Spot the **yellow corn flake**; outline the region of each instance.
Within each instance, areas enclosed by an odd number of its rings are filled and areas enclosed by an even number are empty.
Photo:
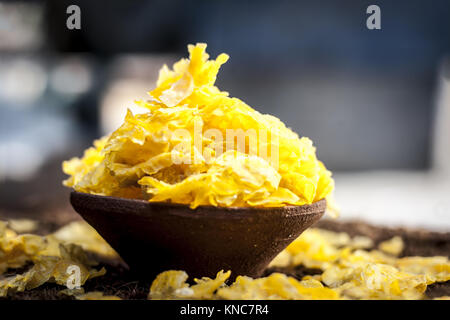
[[[169,270],[171,271],[166,271],[158,275],[154,281],[152,282],[148,298],[151,299],[173,299],[180,295],[192,294],[192,290],[189,290],[189,286],[186,282],[188,276],[186,272],[174,270]]]
[[[419,257],[416,256],[412,257],[404,257],[397,260],[395,265],[401,270],[407,272],[414,274],[425,275],[427,279],[428,284],[436,282],[441,282],[450,281],[450,262],[448,258],[443,256],[427,257]]]
[[[6,228],[6,223],[0,221],[0,275],[5,272],[9,268],[19,268],[23,266],[46,247],[46,243],[45,239],[39,236],[31,235],[30,234],[18,235],[13,231]]]
[[[450,296],[442,296],[440,297],[435,298],[432,300],[450,300]]]
[[[27,289],[27,287],[28,283],[32,281],[34,276],[36,272],[33,270],[28,271],[28,272],[14,276],[8,277],[1,280],[0,281],[0,297],[6,297],[8,293],[8,292],[13,291],[22,292]]]
[[[356,249],[365,249],[372,248],[374,245],[374,243],[372,239],[368,237],[364,236],[356,236],[352,238],[352,239],[347,246]]]
[[[211,279],[207,277],[203,277],[202,279],[195,279],[196,284],[190,287],[193,293],[191,298],[198,299],[212,299],[214,296],[214,294],[220,287],[224,286],[225,281],[230,277],[231,271],[225,272],[221,271],[217,274],[215,279]]]
[[[85,176],[94,176],[94,172],[97,167],[102,161],[104,157],[101,153],[101,151],[104,147],[107,141],[107,137],[102,138],[94,141],[94,146],[85,150],[82,162],[79,158],[73,158],[70,160],[63,162],[63,171],[72,177],[64,181],[64,185],[69,186],[77,185],[81,183]]]
[[[320,282],[322,280],[322,276],[321,274],[318,274],[314,275],[307,275],[302,278],[302,282],[303,281],[315,280]]]
[[[12,220],[8,220],[8,227],[12,230],[18,233],[28,233],[33,231],[37,228],[38,222],[33,220],[27,219],[10,219]]]
[[[285,250],[284,250],[281,252],[270,262],[269,267],[287,267],[291,265],[292,263],[291,254]]]
[[[222,271],[218,272],[215,279],[204,277],[200,279],[193,279],[197,284],[190,286],[186,282],[188,275],[183,271],[169,270],[171,271],[166,271],[158,275],[151,285],[150,292],[148,298],[151,299],[211,299],[215,298],[214,294],[219,288],[223,286],[225,282],[229,277],[231,273],[230,271],[226,272]]]
[[[73,244],[60,244],[60,258],[54,266],[52,272],[51,276],[57,284],[66,285],[68,279],[71,275],[71,273],[67,272],[69,266],[79,266],[81,273],[81,286],[89,279],[104,275],[107,271],[103,268],[97,270],[91,267],[98,265],[96,261],[92,260],[88,257],[86,253],[80,246]]]
[[[379,249],[384,252],[392,255],[396,256],[400,255],[403,250],[404,246],[404,244],[402,238],[398,236],[396,236],[388,240],[384,241],[379,244]]]
[[[63,184],[78,191],[95,194],[188,204],[193,208],[200,205],[277,207],[287,205],[299,205],[308,204],[326,198],[330,198],[334,185],[331,173],[316,157],[316,150],[309,138],[299,136],[273,116],[261,114],[237,98],[229,97],[227,92],[221,91],[214,85],[219,69],[228,59],[227,55],[221,54],[214,60],[209,60],[205,44],[188,45],[190,59],[180,59],[170,70],[166,65],[161,68],[156,88],[148,93],[152,98],[147,101],[137,101],[138,105],[148,109],[148,113],[133,115],[129,110],[122,126],[108,136],[94,142],[94,146],[86,150],[82,159],[75,158],[63,163],[63,171],[70,176]]]
[[[67,244],[71,243],[76,244],[80,246],[85,250],[97,253],[104,256],[112,258],[117,258],[118,254],[110,246],[97,232],[97,231],[84,221],[76,221],[68,224],[64,226],[48,237],[54,238],[59,242]]]

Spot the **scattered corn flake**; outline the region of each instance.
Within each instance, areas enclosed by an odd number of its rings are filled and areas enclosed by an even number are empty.
[[[12,219],[8,220],[8,227],[14,231],[18,233],[28,233],[34,231],[37,227],[38,225],[37,221],[32,220],[28,219]]]
[[[372,248],[374,245],[374,243],[372,239],[368,237],[364,236],[354,236],[348,246],[356,249],[365,249]]]
[[[13,291],[16,292],[22,292],[26,290],[27,288],[28,283],[32,281],[34,276],[36,272],[35,270],[30,270],[30,271],[20,274],[13,276],[7,277],[1,280],[0,281],[0,297],[6,297],[8,293]]]
[[[18,268],[22,267],[36,255],[46,248],[46,240],[39,236],[27,234],[23,235],[18,235],[13,231],[6,228],[6,223],[2,223],[3,227],[0,224],[0,275],[4,273],[9,268]]]
[[[414,274],[425,275],[427,278],[428,285],[435,282],[444,282],[450,280],[450,262],[448,258],[443,256],[425,257],[412,256],[410,257],[404,257],[397,260],[395,264],[400,270]]]
[[[269,267],[286,267],[290,265],[291,265],[291,254],[285,250],[284,250],[281,252],[270,262]]]
[[[200,279],[193,279],[197,283],[189,288],[193,291],[192,298],[197,299],[212,299],[214,294],[218,289],[224,285],[225,281],[230,277],[231,271],[224,272],[222,270],[217,273],[215,280],[207,277],[204,277]]]
[[[149,294],[149,299],[173,299],[179,296],[180,292],[183,297],[187,294],[192,294],[192,290],[189,290],[189,286],[186,282],[188,276],[186,272],[182,271],[173,270],[169,270],[162,273],[157,276],[156,279],[152,282]]]
[[[318,274],[314,275],[305,275],[302,279],[302,281],[306,281],[311,280],[321,281],[322,280],[322,276],[321,274]]]
[[[219,288],[223,286],[225,282],[229,277],[231,273],[230,271],[226,272],[220,271],[217,274],[215,279],[204,277],[200,279],[193,279],[197,283],[191,286],[185,282],[189,278],[186,272],[182,271],[171,270],[159,274],[153,282],[150,289],[149,299],[214,299],[214,294]]]
[[[396,260],[393,256],[387,255],[380,251],[376,250],[366,251],[368,250],[357,249],[353,251],[349,248],[346,248],[346,250],[343,250],[339,258],[335,264],[343,267],[347,267],[354,268],[362,266],[368,263],[376,263],[394,265]]]
[[[94,252],[103,256],[114,258],[118,257],[118,255],[114,249],[99,235],[95,229],[90,226],[87,222],[83,221],[76,221],[68,224],[59,229],[54,233],[49,236],[54,237],[57,241],[65,243],[71,243],[76,244],[80,246],[85,250],[89,251]]]
[[[331,173],[316,157],[316,150],[311,140],[305,137],[301,138],[278,119],[272,116],[259,113],[239,99],[230,97],[214,85],[220,66],[228,60],[228,56],[222,53],[214,60],[209,60],[205,44],[188,45],[190,59],[182,59],[173,65],[172,71],[165,65],[160,71],[156,88],[149,93],[151,99],[147,101],[137,101],[138,105],[148,109],[147,113],[135,115],[128,111],[122,126],[108,136],[94,142],[94,146],[86,150],[82,158],[74,158],[63,163],[63,171],[70,176],[63,184],[80,192],[104,195],[172,202],[187,204],[194,208],[200,205],[277,207],[287,205],[299,205],[308,204],[326,198],[332,203],[331,195],[334,185]]]
[[[403,250],[404,246],[404,243],[401,237],[397,236],[394,236],[394,237],[388,240],[381,242],[378,246],[379,249],[384,252],[388,254],[390,254],[396,256],[400,255]]]

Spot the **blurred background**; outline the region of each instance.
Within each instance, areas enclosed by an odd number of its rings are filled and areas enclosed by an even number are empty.
[[[446,0],[425,1],[411,0],[392,1],[332,0],[276,1],[202,0],[194,1],[74,1],[56,0],[52,1],[0,2],[0,216],[31,217],[55,222],[73,217],[74,213],[68,203],[69,190],[62,185],[61,161],[80,154],[94,139],[117,128],[128,108],[139,111],[133,104],[134,99],[146,98],[146,92],[153,88],[160,67],[187,55],[187,43],[206,42],[212,57],[226,51],[232,58],[221,68],[217,85],[261,112],[275,115],[301,135],[310,137],[317,145],[319,158],[335,173],[337,201],[342,210],[341,219],[360,219],[381,225],[411,226],[450,232],[450,2]],[[368,30],[366,9],[371,3],[381,7],[381,30]],[[81,30],[68,30],[66,8],[74,3],[81,8]]]

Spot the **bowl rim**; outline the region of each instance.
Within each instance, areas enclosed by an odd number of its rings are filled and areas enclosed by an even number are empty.
[[[295,216],[317,214],[326,210],[326,200],[325,198],[312,203],[299,206],[292,205],[288,205],[280,207],[218,207],[211,205],[201,205],[192,210],[189,205],[185,204],[166,202],[152,202],[141,199],[134,199],[110,196],[106,196],[80,192],[73,190],[70,194],[70,201],[73,207],[74,199],[93,200],[97,200],[102,203],[107,202],[114,202],[122,207],[127,211],[134,211],[135,214],[141,215],[145,215],[146,209],[151,207],[155,208],[162,207],[175,210],[167,210],[164,214],[180,216],[198,217],[202,217],[206,216],[212,218],[216,217],[221,218],[225,217],[230,218],[234,217],[239,218],[246,217],[250,217],[258,215],[270,215]],[[211,210],[217,211],[212,214]]]

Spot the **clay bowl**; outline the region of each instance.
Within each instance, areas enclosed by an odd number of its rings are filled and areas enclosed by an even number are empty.
[[[171,269],[184,270],[191,276],[198,277],[206,276],[214,277],[219,270],[232,270],[232,275],[246,275],[254,277],[260,276],[271,260],[306,229],[319,220],[324,213],[327,201],[321,200],[310,205],[273,208],[221,208],[210,206],[201,206],[193,210],[184,204],[162,203],[94,195],[72,191],[70,200],[73,207],[121,256],[133,272],[140,273],[140,277],[152,279],[162,271]]]

